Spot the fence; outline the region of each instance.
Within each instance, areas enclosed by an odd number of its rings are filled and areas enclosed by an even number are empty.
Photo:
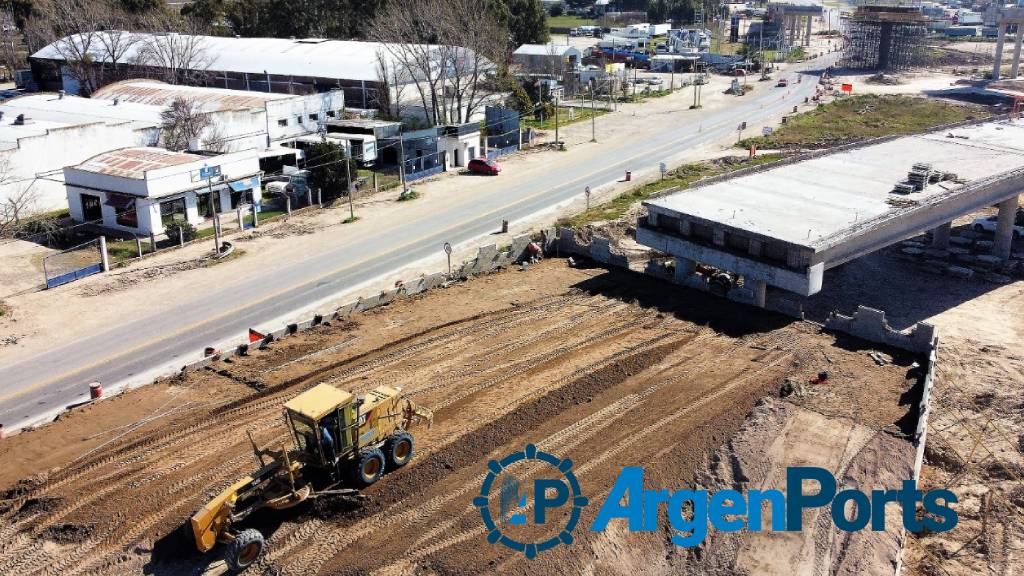
[[[44,276],[47,288],[53,288],[103,271],[100,243],[100,239],[94,239],[79,245],[48,256],[43,259]]]

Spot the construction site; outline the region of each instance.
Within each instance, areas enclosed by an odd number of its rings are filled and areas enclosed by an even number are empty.
[[[925,64],[927,59],[926,39],[928,19],[921,13],[921,0],[859,0],[848,24],[848,42],[840,62],[841,66],[853,69],[876,70],[883,72],[897,72]]]
[[[649,481],[664,486],[775,486],[787,465],[817,463],[848,482],[884,485],[913,473],[917,415],[928,357],[822,330],[819,326],[743,309],[724,300],[694,293],[682,298],[662,282],[627,271],[569,265],[561,258],[485,275],[318,326],[252,351],[65,413],[56,422],[0,442],[3,529],[0,539],[0,572],[12,576],[35,574],[211,574],[227,572],[220,547],[203,555],[195,549],[188,518],[225,487],[256,468],[248,435],[261,447],[292,442],[280,413],[288,400],[321,383],[360,394],[382,385],[401,388],[406,396],[434,413],[432,427],[418,432],[413,462],[365,490],[365,501],[322,498],[284,510],[263,510],[245,521],[267,537],[267,549],[247,574],[301,574],[632,573],[636,565],[652,568],[646,573],[757,574],[773,565],[844,566],[860,574],[890,574],[903,537],[897,529],[844,536],[826,523],[797,537],[710,538],[705,546],[688,552],[653,534],[627,534],[624,524],[600,535],[577,530],[577,542],[529,560],[507,549],[483,544],[486,531],[472,503],[489,460],[531,444],[573,459],[585,495],[602,498],[621,467],[645,462]],[[597,510],[587,509],[581,522],[587,526]]]

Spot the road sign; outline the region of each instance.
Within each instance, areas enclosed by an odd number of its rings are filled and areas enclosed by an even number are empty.
[[[659,165],[660,173],[665,174],[668,170],[667,166],[665,162],[661,162]]]
[[[768,136],[772,134],[773,132],[773,128],[769,126],[766,126],[762,128],[762,133],[764,136]]]
[[[199,171],[201,179],[210,179],[221,175],[221,166],[202,166]]]
[[[588,198],[591,194],[591,189],[588,185],[585,189],[585,194]]]
[[[446,254],[451,255],[452,251],[452,247],[449,242],[445,242],[443,247]]]

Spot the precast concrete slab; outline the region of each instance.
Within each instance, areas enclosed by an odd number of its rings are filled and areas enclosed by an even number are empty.
[[[894,137],[761,167],[689,189],[669,191],[645,203],[649,216],[638,224],[637,242],[678,257],[698,261],[766,282],[771,286],[810,296],[820,289],[822,271],[947,223],[960,216],[1015,197],[1024,190],[1024,120],[999,120],[957,126],[919,135]],[[924,163],[947,178],[908,195],[894,193],[895,184],[906,181],[914,165]]]

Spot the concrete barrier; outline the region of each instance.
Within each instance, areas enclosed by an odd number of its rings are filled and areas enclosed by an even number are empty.
[[[934,349],[936,337],[934,326],[928,323],[920,322],[910,329],[905,331],[894,330],[888,324],[883,311],[863,306],[859,306],[853,316],[845,316],[835,311],[829,314],[825,322],[825,329],[846,333],[868,341],[887,345],[917,353],[927,354]]]
[[[265,338],[258,342],[257,346],[260,350],[280,339],[303,332],[313,327],[329,323],[323,319],[344,320],[353,314],[368,311],[391,303],[401,298],[415,295],[444,286],[453,279],[466,279],[476,275],[488,273],[511,265],[522,260],[526,254],[527,248],[531,241],[530,235],[516,236],[509,249],[503,251],[493,244],[478,248],[476,257],[453,268],[451,278],[445,271],[424,275],[408,283],[366,298],[360,297],[356,301],[345,304],[331,311],[315,315],[307,320],[288,324],[283,328],[269,332]],[[250,343],[242,343],[233,349],[229,348],[215,356],[205,357],[182,367],[181,373],[203,369],[218,361],[237,355],[243,356],[248,354],[251,349]]]

